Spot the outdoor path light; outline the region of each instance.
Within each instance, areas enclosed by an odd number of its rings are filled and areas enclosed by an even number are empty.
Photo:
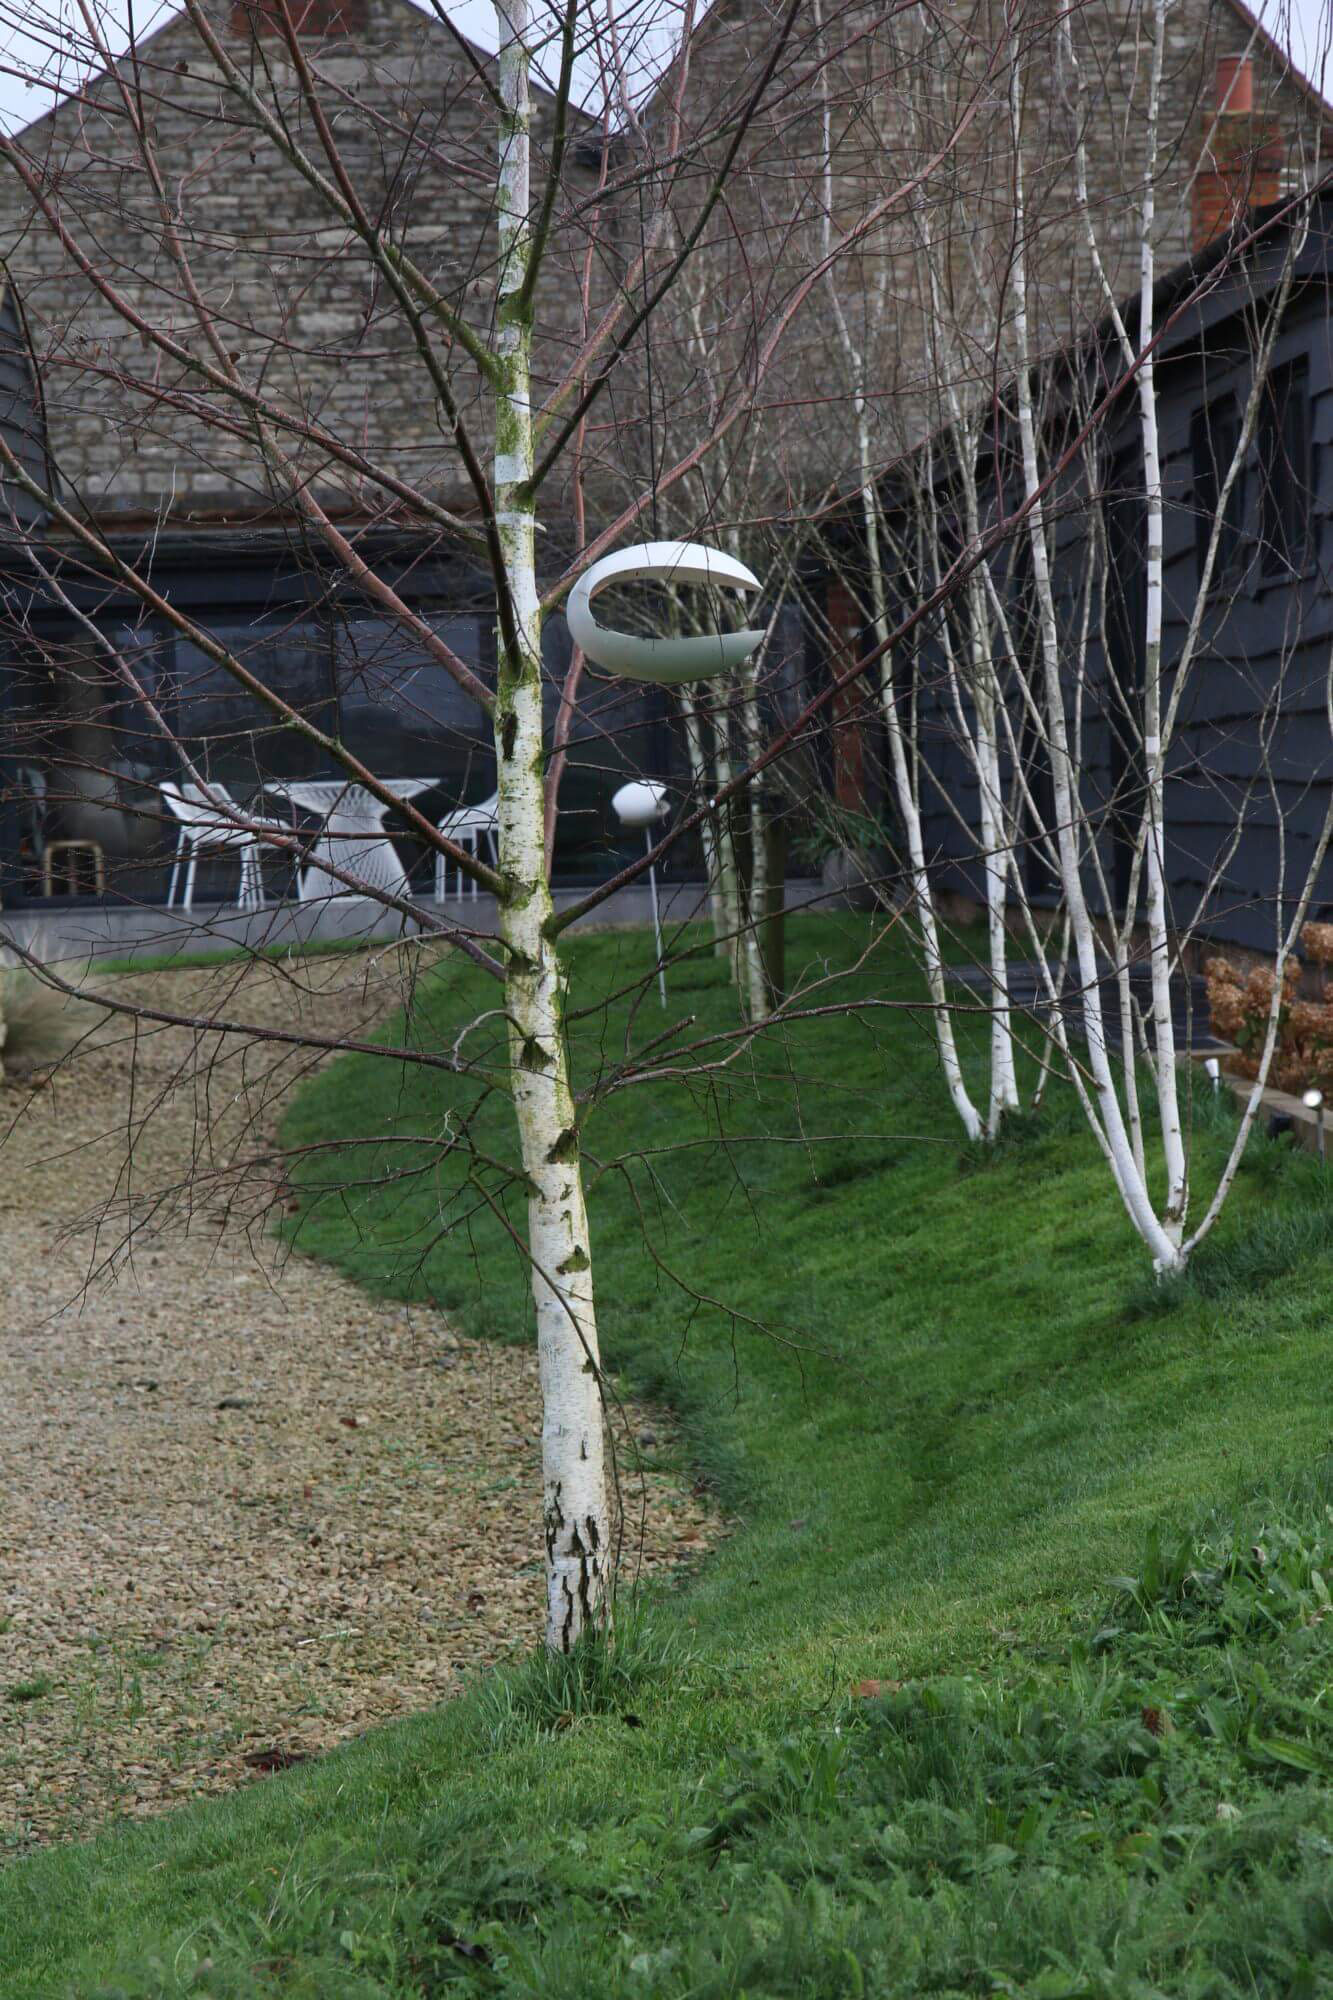
[[[1324,1094],[1315,1086],[1303,1092],[1302,1102],[1306,1108],[1317,1113],[1318,1147],[1321,1168],[1326,1165],[1326,1144]]]
[[[1204,1068],[1212,1083],[1213,1091],[1216,1096],[1220,1092],[1221,1074],[1221,1067],[1219,1059],[1215,1057],[1205,1058]]]
[[[663,783],[653,780],[635,780],[624,785],[614,794],[611,804],[625,830],[644,829],[647,852],[651,855],[653,843],[652,826],[668,812],[667,788]],[[661,1003],[665,1009],[667,1000],[660,917],[655,866],[650,860],[649,877]]]
[[[672,541],[638,544],[600,559],[578,580],[567,599],[566,618],[573,641],[593,664],[617,675],[670,686],[714,677],[745,661],[765,637],[762,630],[657,637],[628,634],[598,624],[591,611],[592,598],[612,583],[649,580],[668,585],[695,584],[732,587],[744,591],[760,590],[760,580],[740,561],[722,552],[699,544]]]

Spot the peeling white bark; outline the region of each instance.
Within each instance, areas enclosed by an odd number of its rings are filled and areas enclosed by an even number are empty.
[[[760,786],[753,782],[748,789],[750,872],[747,915],[741,939],[741,955],[744,977],[743,996],[747,1019],[754,1023],[766,1020],[772,1005],[762,947],[761,927],[764,921],[768,894],[765,804]],[[742,696],[742,724],[746,762],[755,763],[763,751],[757,666],[753,656],[741,668]]]
[[[1152,19],[1153,42],[1147,128],[1147,160],[1140,226],[1140,346],[1142,353],[1138,384],[1143,444],[1146,515],[1146,606],[1143,744],[1146,789],[1144,843],[1145,905],[1152,987],[1154,1060],[1160,1126],[1168,1183],[1163,1225],[1173,1246],[1181,1243],[1188,1204],[1188,1167],[1178,1097],[1176,1055],[1170,991],[1170,948],[1163,850],[1165,756],[1162,731],[1163,506],[1152,321],[1155,262],[1153,242],[1158,121],[1165,40],[1165,0],[1154,0]]]

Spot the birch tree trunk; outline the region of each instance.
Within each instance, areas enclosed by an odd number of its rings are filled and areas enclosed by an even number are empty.
[[[550,1650],[567,1652],[585,1630],[602,1622],[611,1543],[604,1460],[603,1411],[589,1235],[564,1023],[566,980],[555,941],[545,931],[553,908],[545,862],[540,618],[536,573],[530,390],[531,304],[529,32],[529,0],[497,0],[500,97],[498,187],[500,274],[496,338],[495,508],[513,629],[500,619],[495,717],[500,867],[505,882],[500,902],[512,1091],[528,1188],[528,1239],[543,1405],[543,1509],[547,1596],[546,1642]]]
[[[743,1001],[747,1018],[752,1022],[765,1021],[770,1011],[770,990],[763,953],[761,931],[768,899],[766,816],[763,792],[758,782],[748,787],[750,864],[746,918],[741,938],[741,955],[743,966]],[[747,762],[757,763],[763,748],[757,669],[753,655],[741,668],[744,751]]]
[[[923,961],[941,1067],[950,1096],[969,1142],[986,1136],[984,1125],[967,1087],[955,1039],[930,878],[926,862],[919,799],[899,711],[892,651],[883,651],[878,687],[889,747],[895,795],[908,846],[914,910],[920,930]],[[864,406],[858,401],[858,440],[862,511],[871,584],[873,620],[877,644],[887,648],[889,629],[878,512],[869,472],[869,439]]]
[[[1163,847],[1165,823],[1161,674],[1163,594],[1163,503],[1152,325],[1155,278],[1154,231],[1158,125],[1166,25],[1165,0],[1155,0],[1151,17],[1153,41],[1145,181],[1140,230],[1140,321],[1138,336],[1142,356],[1138,380],[1144,458],[1146,566],[1143,745],[1145,768],[1145,911],[1149,936],[1155,1067],[1161,1131],[1168,1184],[1163,1223],[1171,1242],[1178,1247],[1182,1239],[1188,1203],[1188,1173],[1177,1086],[1176,1053],[1170,994],[1170,953]]]
[[[863,343],[854,338],[843,303],[835,266],[829,265],[826,282],[833,323],[846,366],[855,425],[861,511],[875,640],[884,653],[878,685],[889,745],[894,791],[908,844],[914,905],[920,926],[925,970],[942,1068],[951,1097],[969,1140],[995,1138],[1005,1113],[1018,1104],[1008,991],[1005,891],[1007,865],[1002,846],[999,757],[995,729],[995,702],[984,640],[974,640],[973,652],[978,742],[969,745],[981,790],[990,970],[992,981],[991,1079],[984,1122],[966,1085],[954,1035],[930,877],[926,862],[919,801],[896,699],[889,635],[888,594],[881,537],[867,358]],[[835,193],[834,148],[827,77],[821,71],[822,161],[821,245],[827,257],[831,249]],[[888,311],[886,262],[877,281],[877,317],[882,319]],[[932,338],[943,317],[937,297],[932,300]],[[824,32],[820,0],[814,3],[817,32]],[[954,397],[951,413],[958,421],[961,409]],[[969,606],[976,612],[975,591],[969,588]],[[929,267],[932,289],[938,275]]]
[[[733,802],[728,801],[719,811],[717,823],[718,888],[724,928],[722,936],[723,953],[729,964],[732,980],[740,981],[740,881],[732,823]],[[733,770],[728,740],[728,722],[726,711],[715,714],[713,730],[714,740],[713,766],[714,776],[714,796],[720,795],[731,782]]]
[[[692,784],[695,795],[701,803],[707,800],[712,790],[708,755],[704,741],[704,719],[699,709],[696,688],[686,687],[681,692],[681,710]],[[711,814],[705,816],[700,825],[701,844],[707,881],[716,956],[728,956],[727,927],[722,894],[719,845],[715,821]]]
[[[987,662],[974,660],[974,692],[981,837],[985,882],[989,964],[991,979],[991,1067],[986,1136],[997,1136],[1005,1111],[1016,1109],[1019,1102],[1008,986],[1006,910],[1008,862],[995,698]],[[968,589],[970,633],[974,650],[979,653],[984,642],[978,591]]]

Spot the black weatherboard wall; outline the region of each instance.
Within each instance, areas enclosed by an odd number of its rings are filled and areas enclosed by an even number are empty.
[[[1333,634],[1333,325],[1333,197],[1317,203],[1273,350],[1271,374],[1239,482],[1227,497],[1216,572],[1168,761],[1165,862],[1173,919],[1220,939],[1267,952],[1290,919],[1322,825],[1333,775],[1327,689]],[[1238,269],[1225,264],[1225,249],[1170,274],[1160,286],[1154,323],[1171,326],[1158,347],[1158,387],[1165,507],[1163,668],[1168,699],[1197,597],[1204,549],[1254,378],[1255,304],[1273,298],[1291,242],[1285,226],[1270,233]],[[1134,743],[1116,718],[1142,701],[1143,553],[1141,442],[1132,386],[1111,410],[1102,439],[1100,491],[1092,498],[1076,472],[1052,493],[1053,583],[1065,630],[1075,629],[1094,505],[1111,559],[1103,643],[1095,630],[1089,652],[1084,765],[1085,801],[1099,827],[1100,860],[1118,906],[1127,891],[1130,832],[1142,793]],[[939,622],[921,633],[898,667],[899,695],[915,691],[928,857],[938,885],[979,897],[976,780],[964,751],[943,674]],[[1024,600],[1021,536],[996,556],[1018,645],[1036,644]],[[1057,900],[1049,865],[1029,846],[1019,862],[1035,901]],[[1105,348],[1056,359],[1051,372],[1095,368],[1107,382],[1120,373],[1115,355]],[[1034,747],[1016,710],[1013,724],[1035,796],[1048,791]],[[1323,865],[1309,914],[1333,917],[1333,863]],[[908,520],[900,489],[888,488],[885,503],[905,539]],[[994,459],[982,465],[983,503],[995,503]],[[914,601],[904,578],[899,606]]]

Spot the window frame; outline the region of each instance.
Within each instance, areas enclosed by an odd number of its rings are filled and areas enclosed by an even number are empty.
[[[1190,418],[1191,487],[1194,516],[1196,576],[1200,586],[1227,470],[1239,451],[1244,419],[1239,396],[1235,387],[1215,392],[1192,410]],[[1249,454],[1242,455],[1222,519],[1209,593],[1238,578],[1247,566],[1247,523],[1250,480]],[[1215,447],[1222,426],[1218,419],[1228,419],[1232,438],[1228,449],[1220,450]]]

